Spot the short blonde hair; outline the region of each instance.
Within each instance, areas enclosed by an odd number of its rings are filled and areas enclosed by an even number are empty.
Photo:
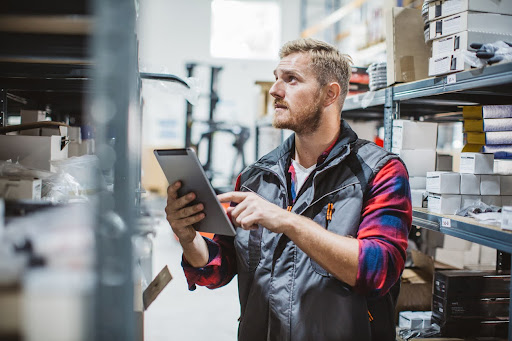
[[[307,38],[290,41],[284,44],[280,50],[279,55],[281,59],[293,53],[309,53],[313,68],[317,75],[317,79],[321,86],[323,86],[332,81],[336,81],[340,84],[341,90],[340,98],[344,99],[348,92],[348,85],[351,74],[351,67],[352,61],[349,55],[340,53],[336,47],[322,41],[310,38]]]

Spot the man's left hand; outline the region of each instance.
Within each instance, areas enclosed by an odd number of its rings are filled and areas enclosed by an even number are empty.
[[[228,212],[231,216],[233,224],[246,230],[257,229],[259,224],[273,232],[279,233],[283,233],[285,229],[285,218],[287,218],[290,213],[276,205],[269,202],[253,193],[245,192],[229,192],[218,195],[218,199],[222,202],[234,202],[238,204],[234,207],[229,207]]]

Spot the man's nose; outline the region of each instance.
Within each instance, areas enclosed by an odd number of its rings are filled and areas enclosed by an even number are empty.
[[[269,91],[269,94],[275,98],[284,98],[284,91],[280,85],[280,81],[278,80],[276,80],[272,86]]]

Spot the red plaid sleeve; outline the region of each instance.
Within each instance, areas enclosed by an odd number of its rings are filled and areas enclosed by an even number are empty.
[[[362,218],[357,237],[359,244],[359,266],[355,288],[360,293],[380,296],[386,294],[399,278],[404,268],[409,233],[412,221],[412,208],[410,196],[410,190],[407,171],[402,163],[395,159],[389,161],[378,173],[370,185],[368,198],[363,205]]]

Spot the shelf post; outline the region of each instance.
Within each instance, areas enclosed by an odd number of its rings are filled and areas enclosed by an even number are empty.
[[[384,147],[387,151],[391,151],[392,145],[392,129],[393,121],[399,113],[398,101],[395,103],[393,99],[393,87],[387,87],[385,90],[384,116],[384,128],[385,132],[384,141]]]
[[[96,259],[95,265],[96,279],[93,322],[93,340],[102,341],[120,340],[127,341],[135,341],[136,329],[134,290],[132,237],[134,233],[137,215],[135,207],[136,198],[137,160],[140,136],[139,101],[137,97],[137,50],[135,24],[135,1],[117,0],[93,0],[91,3],[95,20],[91,44],[93,67],[91,77],[93,90],[86,104],[90,120],[95,129],[96,152],[100,167],[107,176],[107,181],[113,184],[113,191],[103,191],[98,196],[98,202],[95,208],[97,220],[95,233]]]
[[[4,88],[0,88],[0,127],[2,127],[5,125],[5,121],[7,118],[7,93],[5,89]]]

